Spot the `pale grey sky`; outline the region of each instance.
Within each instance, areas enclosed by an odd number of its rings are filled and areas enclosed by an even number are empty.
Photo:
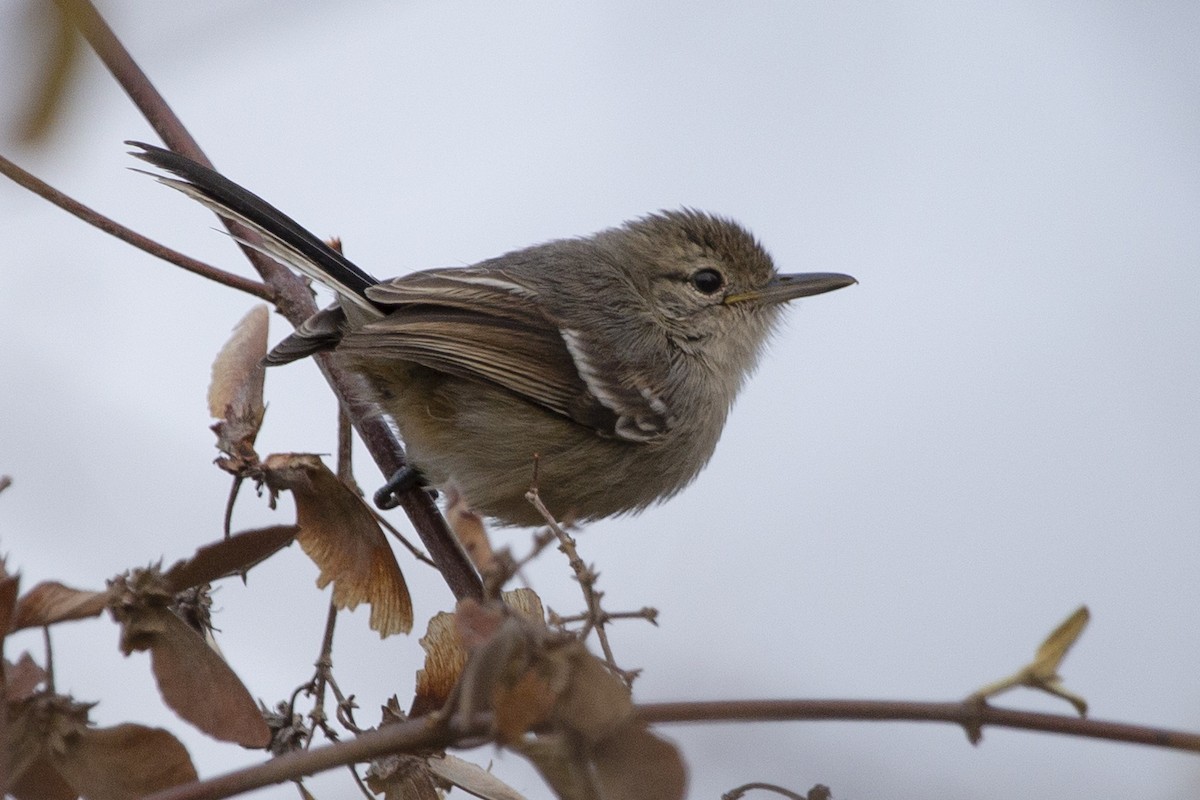
[[[639,517],[594,524],[580,538],[613,608],[659,607],[660,628],[624,623],[613,634],[620,661],[643,669],[637,700],[759,697],[956,698],[1020,665],[1052,626],[1085,601],[1095,618],[1063,668],[1068,686],[1088,697],[1095,717],[1199,730],[1200,579],[1200,7],[1193,3],[848,4],[844,3],[344,3],[326,6],[172,2],[108,5],[112,23],[220,168],[322,235],[338,234],[361,267],[385,277],[428,266],[464,264],[545,239],[591,232],[654,209],[689,205],[736,217],[757,233],[784,271],[848,271],[861,285],[798,304],[738,404],[711,466],[688,491]],[[182,556],[218,535],[227,481],[215,468],[204,398],[210,361],[251,301],[149,259],[10,185],[0,185],[0,375],[0,470],[16,480],[0,498],[0,547],[28,585],[48,577],[90,588],[124,568]],[[822,781],[840,798],[1196,797],[1200,759],[1147,749],[994,729],[976,750],[952,727],[852,722],[663,727],[689,760],[695,799],[758,779],[802,790]],[[206,212],[135,172],[122,140],[153,136],[105,74],[90,68],[54,141],[33,151],[4,140],[4,152],[61,189],[166,243],[234,270],[248,269]],[[255,695],[274,702],[308,677],[325,612],[311,565],[291,552],[216,594],[222,648]],[[206,740],[157,706],[145,656],[119,657],[112,623],[94,620],[55,634],[57,678],[106,724],[133,718],[180,733],[205,776],[259,758]],[[311,364],[271,371],[260,452],[334,450],[333,403]],[[358,694],[365,721],[392,691],[407,699],[419,657],[415,638],[377,642],[362,612],[344,617],[335,661],[342,684]],[[15,2],[0,4],[0,118],[10,119],[34,56],[15,23],[31,11]],[[580,605],[565,564],[548,555],[529,574],[536,589],[560,612]],[[414,590],[418,625],[452,600],[433,574],[400,555]],[[546,793],[515,756],[476,752],[532,798]],[[237,527],[288,519],[246,495]],[[1024,691],[999,702],[1053,711],[1066,707]],[[321,796],[346,796],[343,776],[316,781]],[[379,482],[364,457],[362,483]],[[285,786],[254,797],[293,797]],[[498,534],[523,547],[526,533]]]

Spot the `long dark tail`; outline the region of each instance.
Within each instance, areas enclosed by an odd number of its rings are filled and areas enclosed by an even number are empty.
[[[364,308],[377,310],[366,296],[366,289],[377,284],[377,280],[359,268],[292,219],[264,200],[214,171],[186,157],[165,149],[136,141],[126,141],[128,145],[139,148],[143,152],[131,151],[132,155],[179,177],[179,179],[150,174],[161,182],[195,199],[222,217],[240,222],[256,231],[264,240],[260,243],[243,243],[282,263],[294,268],[329,287],[342,296]]]

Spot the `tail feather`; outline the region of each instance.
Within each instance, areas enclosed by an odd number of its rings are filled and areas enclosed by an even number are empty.
[[[181,179],[154,175],[159,181],[188,195],[224,218],[240,222],[258,233],[262,239],[261,243],[241,242],[280,262],[296,269],[365,309],[377,313],[378,307],[367,298],[365,291],[379,282],[289,217],[259,197],[212,170],[172,151],[135,141],[125,142],[144,151],[130,154],[176,175]]]

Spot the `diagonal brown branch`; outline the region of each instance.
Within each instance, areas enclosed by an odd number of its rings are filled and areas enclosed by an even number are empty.
[[[88,0],[55,0],[62,11],[76,25],[114,77],[165,143],[173,150],[211,167],[210,162],[185,127]],[[429,495],[419,487],[401,495],[401,504],[456,598],[482,597],[482,584],[478,575],[448,528]],[[382,472],[389,477],[405,465],[403,447],[376,408],[361,398],[369,396],[360,376],[346,371],[326,355],[317,357],[317,363]],[[250,248],[243,246],[243,251],[272,291],[277,309],[297,326],[316,310],[311,294],[303,281],[289,270]],[[225,223],[235,238],[253,242],[258,237],[234,223]]]
[[[0,173],[8,177],[16,183],[90,224],[148,253],[201,276],[269,301],[274,297],[267,285],[220,269],[167,247],[126,227],[75,200],[27,172],[6,158],[0,155]]]

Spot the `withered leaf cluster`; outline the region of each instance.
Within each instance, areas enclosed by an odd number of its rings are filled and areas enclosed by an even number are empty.
[[[253,308],[236,328],[214,362],[208,400],[210,413],[219,420],[212,427],[218,438],[217,448],[225,455],[216,462],[239,481],[248,478],[267,485],[273,492],[291,491],[296,504],[297,522],[296,540],[319,568],[318,588],[333,584],[333,604],[340,609],[353,609],[363,602],[371,607],[369,626],[383,637],[411,631],[413,619],[411,599],[404,577],[377,519],[356,491],[332,473],[316,454],[280,453],[260,459],[253,446],[265,414],[263,394],[268,315],[265,305]]]
[[[196,771],[185,748],[169,731],[128,723],[102,728],[93,726],[88,719],[89,706],[53,692],[46,672],[25,653],[14,663],[3,661],[5,731],[2,754],[8,794],[20,800],[72,800],[83,795],[93,800],[124,800],[196,780]],[[98,613],[96,593],[76,592],[60,585],[41,584],[30,603],[17,602],[18,578],[7,574],[0,563],[0,630],[11,631],[18,619],[52,618],[73,619]]]
[[[491,713],[494,739],[528,758],[560,797],[570,800],[669,800],[683,797],[686,781],[685,767],[675,746],[653,734],[635,715],[629,688],[576,637],[547,627],[539,598],[531,590],[517,590],[488,605],[464,599],[454,613],[435,616],[421,642],[427,654],[424,668],[419,672],[413,712],[439,707],[445,723],[467,729],[477,714]]]

